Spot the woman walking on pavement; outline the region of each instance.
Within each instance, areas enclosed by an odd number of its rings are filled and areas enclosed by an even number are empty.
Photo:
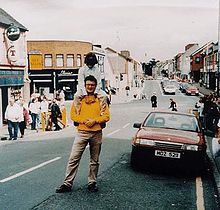
[[[156,109],[157,107],[157,97],[155,91],[151,97],[151,99],[152,109]]]

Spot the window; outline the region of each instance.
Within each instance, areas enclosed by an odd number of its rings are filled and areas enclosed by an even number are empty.
[[[56,66],[59,67],[63,67],[64,65],[63,54],[57,54],[56,57]]]
[[[73,67],[74,65],[74,55],[72,54],[67,54],[67,67]]]
[[[79,54],[77,54],[77,66],[80,67],[81,65],[81,55]]]
[[[44,57],[44,61],[45,67],[52,67],[52,54],[45,54]]]

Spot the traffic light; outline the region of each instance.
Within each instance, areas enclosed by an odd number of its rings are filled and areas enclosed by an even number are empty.
[[[123,81],[123,75],[124,74],[120,73],[120,81]]]

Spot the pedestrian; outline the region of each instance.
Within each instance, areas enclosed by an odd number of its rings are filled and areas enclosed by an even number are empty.
[[[8,124],[9,140],[17,140],[19,124],[19,120],[20,121],[22,120],[23,112],[21,107],[16,103],[14,99],[10,99],[7,107],[5,113],[5,119],[6,119]]]
[[[22,118],[21,119],[19,123],[19,127],[21,135],[21,139],[22,138],[24,137],[25,129],[26,129],[28,124],[29,124],[29,114],[28,110],[24,107],[24,100],[20,100],[20,105],[23,112]]]
[[[48,114],[49,104],[46,96],[44,96],[42,101],[40,102],[41,118],[42,128],[44,132],[46,130],[46,126],[48,121]]]
[[[151,97],[151,99],[152,109],[156,109],[157,107],[157,97],[155,91]]]
[[[127,86],[125,87],[126,93],[127,98],[129,96],[130,88],[131,87]]]
[[[53,123],[55,127],[55,131],[61,130],[62,129],[58,124],[58,118],[62,118],[62,115],[59,107],[57,103],[57,100],[54,98],[51,105],[50,110],[51,108],[51,115],[52,123]]]
[[[31,126],[31,130],[36,130],[38,133],[38,130],[40,122],[40,109],[41,105],[38,97],[34,97],[36,98],[33,98],[29,106],[29,110],[31,115],[32,121]]]
[[[78,83],[77,92],[75,93],[73,102],[75,105],[77,113],[78,112],[80,112],[81,102],[82,98],[87,95],[86,89],[84,85],[84,81],[87,76],[91,75],[95,77],[97,81],[97,85],[95,91],[95,95],[96,93],[100,103],[101,114],[105,109],[105,107],[107,99],[106,93],[101,89],[101,73],[97,65],[98,63],[98,61],[95,54],[93,52],[89,52],[85,57],[85,62],[84,60],[85,65],[79,69],[78,78]]]
[[[80,124],[77,127],[77,133],[73,145],[72,150],[67,167],[65,179],[63,184],[58,188],[56,190],[57,193],[62,193],[71,191],[74,179],[76,175],[80,160],[83,153],[88,143],[90,147],[90,159],[88,181],[88,190],[91,192],[98,192],[97,181],[97,177],[99,165],[99,157],[101,149],[102,139],[102,128],[101,123],[106,123],[110,119],[109,109],[107,105],[102,115],[101,116],[100,104],[99,100],[95,94],[95,90],[97,85],[97,81],[95,77],[91,75],[85,78],[85,87],[88,94],[81,100],[81,110],[79,114],[77,111],[74,103],[72,103],[71,112],[71,120]]]
[[[204,99],[202,96],[196,104],[195,107],[196,109],[197,107],[199,115],[199,119],[202,125],[203,128],[204,126],[204,112],[203,114],[204,106]]]
[[[177,105],[175,101],[173,101],[175,100],[171,98],[170,100],[170,104],[169,109],[171,109],[173,111],[177,111]]]

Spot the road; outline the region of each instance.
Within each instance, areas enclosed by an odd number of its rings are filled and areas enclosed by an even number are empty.
[[[1,167],[0,176],[0,209],[5,210],[12,210],[41,209],[49,210],[90,209],[144,209],[157,210],[178,209],[199,209],[197,210],[207,209],[218,210],[212,178],[212,175],[208,165],[204,174],[200,178],[193,175],[187,175],[174,170],[170,173],[165,170],[144,172],[131,170],[130,163],[131,139],[136,130],[132,126],[134,122],[141,122],[151,109],[150,101],[149,100],[139,100],[124,104],[115,104],[111,106],[111,119],[104,131],[103,145],[101,155],[101,164],[98,178],[99,192],[94,194],[87,192],[88,157],[89,151],[86,149],[71,193],[61,194],[55,194],[55,188],[61,184],[64,177],[66,165],[74,138],[74,128],[70,126],[64,130],[56,132],[52,132],[50,135],[37,137],[27,140],[18,141],[0,146],[0,163]],[[160,88],[158,81],[146,81],[144,91],[149,97],[155,91],[158,96],[158,104],[161,109],[168,109],[170,96],[164,96]],[[177,93],[173,98],[177,101],[179,111],[187,111],[193,107],[198,98],[193,96],[185,96],[181,93]]]

